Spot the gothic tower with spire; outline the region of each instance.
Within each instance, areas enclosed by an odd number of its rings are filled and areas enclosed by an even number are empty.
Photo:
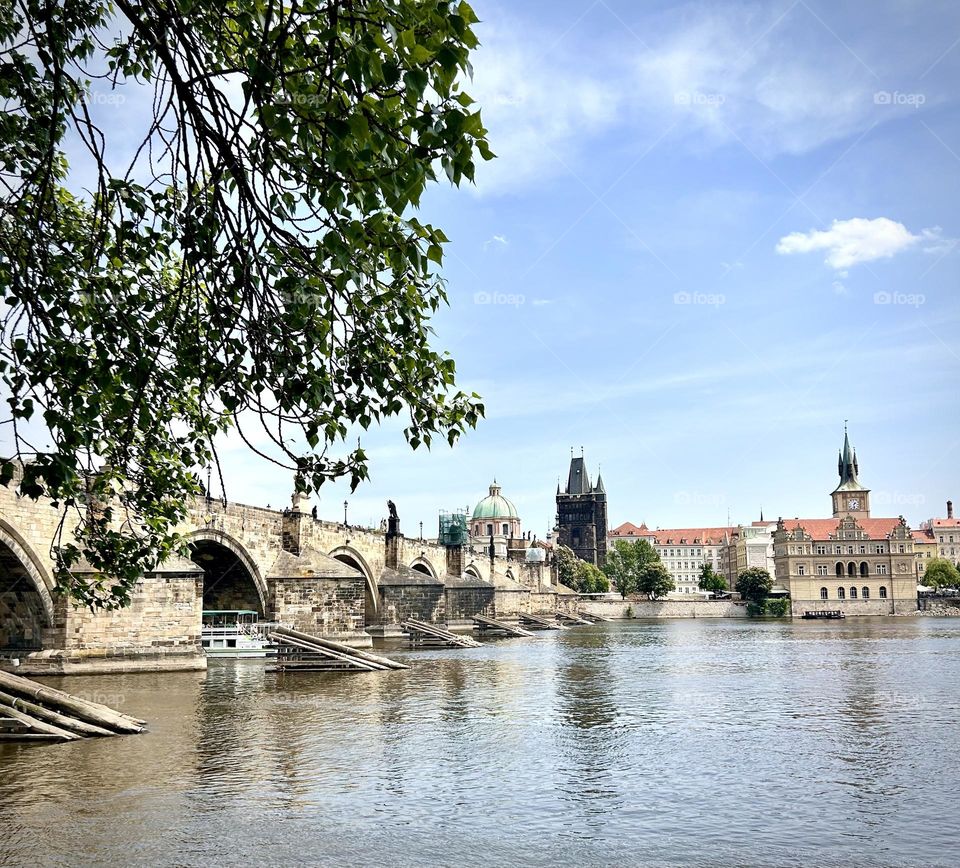
[[[870,518],[869,499],[869,490],[864,488],[858,478],[859,470],[856,452],[851,446],[845,425],[843,447],[838,458],[838,472],[840,481],[836,489],[832,492],[833,514],[835,518],[850,516],[858,518]]]
[[[558,484],[556,499],[558,543],[568,547],[582,560],[600,566],[605,561],[607,529],[607,499],[602,477],[598,474],[597,484],[592,486],[581,449],[581,457],[571,457],[566,488],[562,492]]]

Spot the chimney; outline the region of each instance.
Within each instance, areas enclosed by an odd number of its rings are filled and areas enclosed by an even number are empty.
[[[948,500],[946,504],[947,508],[947,518],[952,520],[953,516],[953,505],[952,500]]]

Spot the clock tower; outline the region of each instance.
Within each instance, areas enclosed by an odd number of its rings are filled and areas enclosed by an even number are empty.
[[[858,518],[869,518],[869,490],[864,488],[858,478],[859,469],[855,450],[851,448],[845,425],[844,443],[838,459],[838,473],[840,477],[840,483],[832,493],[833,509],[833,516],[838,519],[849,515]]]

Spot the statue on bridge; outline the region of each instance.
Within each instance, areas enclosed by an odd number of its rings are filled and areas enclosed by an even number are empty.
[[[387,504],[389,512],[388,528],[387,530],[388,536],[395,536],[399,535],[399,519],[396,507],[393,501],[388,499]]]

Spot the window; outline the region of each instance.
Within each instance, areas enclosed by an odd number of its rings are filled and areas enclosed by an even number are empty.
[[[861,588],[861,596],[863,600],[869,599],[870,594],[869,587],[865,586]]]
[[[854,547],[852,546],[848,546],[848,554],[853,554],[854,552]]]
[[[841,554],[842,552],[842,547],[838,545],[836,546],[835,547],[835,554]]]
[[[828,599],[828,589],[825,587],[820,587],[820,599],[824,600]]]
[[[899,553],[905,553],[905,545],[901,544],[900,544],[898,549]]]
[[[817,548],[817,553],[818,555],[822,555],[826,554],[826,546],[822,545],[818,545]]]
[[[860,575],[865,577],[869,575],[869,568],[867,562],[861,562],[859,570],[860,571]]]
[[[827,565],[818,565],[817,570],[817,574],[820,576],[825,576],[828,574]]]
[[[880,586],[879,591],[879,597],[882,599],[886,599],[887,595],[887,591],[885,586]]]
[[[835,570],[836,576],[841,577],[844,575],[844,568],[842,562],[837,562]]]
[[[837,595],[838,599],[842,600],[845,599],[845,589],[842,587],[838,587],[837,591]]]
[[[855,586],[851,586],[849,592],[850,600],[857,599],[857,589]]]
[[[862,554],[866,554],[866,546],[862,544],[859,548],[859,553]]]
[[[887,575],[887,568],[886,564],[877,564],[876,571],[878,575]]]
[[[508,536],[509,534],[509,525],[507,524],[503,524],[502,527],[502,532],[504,536]]]
[[[797,567],[799,577],[800,576],[804,576],[805,574],[805,566],[802,564]]]
[[[574,529],[573,535],[573,539],[575,544],[579,544],[579,531]],[[493,524],[487,524],[487,535],[492,537],[493,533]]]

